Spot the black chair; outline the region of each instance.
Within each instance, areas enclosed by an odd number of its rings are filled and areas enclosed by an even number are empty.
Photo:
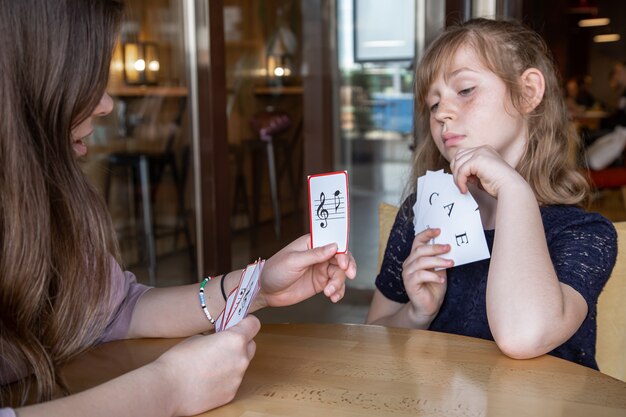
[[[156,285],[156,257],[155,238],[174,235],[174,243],[178,243],[179,233],[183,233],[188,249],[191,266],[195,270],[195,254],[184,200],[187,175],[187,169],[180,170],[175,144],[180,131],[186,104],[186,98],[181,98],[174,119],[169,123],[156,127],[165,139],[156,146],[148,140],[142,140],[133,136],[139,129],[142,123],[154,127],[160,108],[157,104],[154,114],[148,115],[145,119],[137,118],[133,124],[126,125],[129,137],[125,138],[128,144],[125,151],[112,153],[107,156],[107,171],[105,181],[105,201],[109,202],[111,190],[111,182],[114,171],[122,170],[126,173],[130,172],[132,178],[135,213],[135,219],[142,219],[142,233],[132,230],[131,235],[142,238],[138,239],[140,257],[146,258],[150,283]],[[153,209],[158,191],[166,172],[169,172],[172,178],[176,195],[176,222],[173,227],[157,224],[153,219]],[[189,144],[181,146],[180,165],[185,169],[189,164]],[[141,205],[141,217],[139,210]]]

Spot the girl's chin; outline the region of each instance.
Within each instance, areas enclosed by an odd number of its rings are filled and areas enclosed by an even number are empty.
[[[449,163],[451,162],[454,157],[455,153],[456,155],[456,150],[448,149],[444,149],[442,152],[440,149],[440,155]]]
[[[77,140],[79,141],[74,141],[72,144],[73,149],[77,157],[81,157],[86,155],[87,153],[87,147],[83,140]]]

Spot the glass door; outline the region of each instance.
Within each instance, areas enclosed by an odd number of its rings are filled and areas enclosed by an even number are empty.
[[[359,266],[359,278],[350,284],[358,287],[373,288],[377,269],[378,245],[378,207],[383,201],[397,206],[401,203],[405,185],[408,181],[413,142],[413,65],[416,47],[416,2],[412,0],[390,2],[374,0],[337,0],[338,91],[339,97],[338,111],[340,152],[337,163],[338,167],[348,170],[350,178],[351,208],[351,222],[356,226],[351,228],[350,246]]]
[[[224,62],[226,86],[226,115],[228,123],[228,146],[230,191],[226,197],[231,205],[230,223],[232,232],[232,267],[241,267],[257,257],[269,257],[279,249],[304,233],[303,211],[306,207],[302,198],[306,183],[303,171],[303,87],[302,83],[303,15],[300,0],[223,0],[224,35]]]
[[[188,82],[189,64],[185,49],[183,2],[171,0],[158,0],[147,2],[140,0],[128,0],[117,46],[112,60],[108,91],[115,101],[115,110],[96,127],[91,138],[90,151],[84,166],[108,204],[119,239],[123,265],[137,275],[140,281],[160,286],[178,284],[195,280],[196,260],[196,237],[194,221],[194,203],[192,163],[192,140],[189,112],[190,87]]]

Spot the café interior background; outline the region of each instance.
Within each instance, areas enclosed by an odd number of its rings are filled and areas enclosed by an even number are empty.
[[[399,205],[404,194],[414,145],[412,110],[413,65],[426,44],[448,22],[475,15],[503,14],[522,19],[541,33],[551,48],[563,77],[586,77],[592,93],[607,112],[614,107],[619,94],[609,88],[608,74],[615,61],[626,59],[626,6],[619,0],[575,1],[492,1],[372,0],[209,0],[128,0],[126,16],[111,67],[109,91],[117,106],[113,113],[97,122],[84,168],[107,200],[120,239],[124,264],[144,282],[149,282],[150,246],[146,241],[142,180],[148,191],[154,240],[154,284],[164,286],[198,281],[202,274],[215,274],[242,267],[259,257],[268,257],[289,242],[309,230],[305,180],[313,157],[330,170],[349,171],[351,215],[350,246],[359,266],[358,278],[348,285],[367,303],[377,273],[378,239],[378,205],[383,202]],[[626,211],[618,191],[608,190],[598,194],[593,207],[614,220],[626,220]],[[202,88],[206,66],[223,84],[222,100],[209,99],[212,92]],[[220,236],[210,236],[206,229],[207,217],[219,215],[219,205],[227,207],[215,226],[227,228]],[[610,18],[609,25],[582,28],[577,22],[590,17]],[[223,125],[221,137],[206,136],[202,130],[205,123]],[[593,37],[609,33],[618,33],[622,38],[612,43],[595,43]],[[225,184],[222,192],[206,197],[206,184]],[[203,100],[224,105],[203,114]],[[217,161],[222,168],[209,176],[203,168]],[[212,262],[211,253],[227,253],[229,259]],[[259,130],[269,126],[270,141]],[[277,191],[272,192],[271,162]],[[321,102],[309,99],[312,95],[322,97]],[[142,175],[142,160],[149,168]]]

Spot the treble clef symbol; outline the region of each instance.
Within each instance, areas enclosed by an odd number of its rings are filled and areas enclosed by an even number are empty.
[[[341,191],[337,190],[334,193],[335,211],[336,214],[339,207],[340,207],[341,201],[340,196],[339,198],[340,192]]]
[[[320,224],[321,228],[326,228],[328,224],[327,220],[329,215],[328,210],[324,209],[325,197],[323,191],[320,195],[320,203],[317,209],[316,213],[318,218],[322,220]]]

